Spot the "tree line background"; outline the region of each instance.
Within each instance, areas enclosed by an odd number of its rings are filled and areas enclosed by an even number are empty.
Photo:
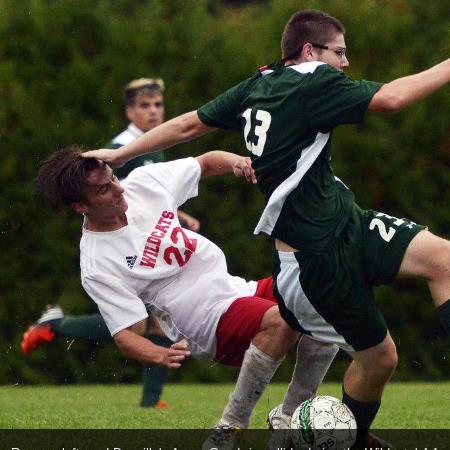
[[[291,13],[301,8],[318,8],[338,17],[345,23],[351,77],[386,81],[424,69],[448,57],[450,48],[450,12],[447,0],[377,0],[283,1],[129,0],[0,0],[0,262],[0,384],[138,381],[139,365],[120,356],[114,346],[59,340],[24,358],[20,352],[21,336],[47,303],[59,303],[68,314],[92,313],[96,308],[80,287],[78,252],[81,219],[69,211],[52,212],[35,203],[31,185],[40,161],[55,150],[76,142],[87,148],[99,148],[125,127],[121,89],[131,78],[159,76],[166,81],[166,118],[194,109],[253,73],[257,68],[280,57],[279,43],[282,30]],[[364,125],[342,127],[335,132],[333,164],[336,173],[352,188],[361,206],[412,219],[444,237],[450,238],[450,151],[449,124],[450,88],[397,115],[368,117]],[[267,238],[251,236],[264,203],[256,188],[229,177],[204,181],[198,197],[186,209],[202,221],[202,233],[220,245],[227,255],[231,273],[254,279],[271,274],[271,251]],[[377,289],[377,302],[384,313],[399,351],[400,361],[395,380],[441,380],[449,376],[448,348],[424,283],[406,281]],[[217,148],[246,153],[238,134],[217,132],[194,142],[178,146],[166,154],[170,158],[193,155]],[[231,381],[236,371],[190,360],[183,369],[171,373],[172,381]],[[327,376],[329,380],[340,379],[348,359],[341,354]],[[281,368],[276,379],[288,380],[293,361],[291,357]]]

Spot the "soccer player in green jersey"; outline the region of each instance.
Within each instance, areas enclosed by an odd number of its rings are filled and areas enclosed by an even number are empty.
[[[132,143],[114,152],[103,150],[85,153],[118,166],[140,154],[163,149],[195,138],[219,128],[240,130],[251,156],[259,187],[266,199],[266,205],[255,231],[270,234],[275,246],[275,293],[285,320],[294,328],[322,341],[336,343],[353,358],[343,380],[343,400],[355,414],[358,426],[358,446],[382,446],[367,432],[378,411],[383,390],[398,364],[396,349],[382,316],[374,304],[372,286],[389,283],[399,276],[419,277],[427,281],[435,306],[446,331],[450,334],[450,242],[434,235],[422,226],[378,212],[361,210],[355,202],[353,194],[333,173],[330,162],[332,131],[338,125],[362,122],[366,113],[398,112],[450,83],[450,58],[425,71],[384,84],[367,81],[353,81],[342,72],[349,64],[346,53],[345,30],[340,21],[320,11],[304,10],[295,13],[284,28],[281,44],[283,56],[279,62],[261,69],[253,76],[238,84],[197,110],[178,117],[154,129]],[[284,406],[289,403],[286,398],[281,412],[288,415],[291,411]],[[297,376],[294,370],[293,384]]]
[[[141,78],[130,81],[124,88],[123,92],[125,104],[125,114],[130,122],[126,129],[124,130],[107,143],[106,148],[117,149],[130,143],[148,131],[163,123],[165,119],[165,113],[164,96],[165,86],[164,81],[160,78]],[[161,162],[165,162],[165,156],[163,151],[159,151],[148,155],[135,158],[115,171],[116,174],[119,179],[125,179],[131,171],[143,165]],[[200,227],[200,221],[180,209],[177,213],[183,227],[195,231],[199,231]]]

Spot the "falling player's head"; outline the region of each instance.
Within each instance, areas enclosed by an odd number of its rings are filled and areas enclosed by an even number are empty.
[[[74,145],[55,152],[42,162],[34,182],[35,191],[39,198],[43,200],[52,207],[57,207],[63,204],[68,205],[72,203],[83,199],[83,195],[88,187],[87,177],[89,173],[103,164],[95,158],[85,158],[81,157],[82,151],[78,146]]]
[[[128,206],[123,195],[124,190],[108,165],[94,158],[83,158],[81,149],[77,146],[72,146],[55,152],[42,163],[34,182],[36,194],[51,206],[56,207],[64,204],[69,206],[77,213],[87,215],[95,219],[103,219],[116,216],[124,213]]]
[[[164,100],[163,96],[165,88],[163,80],[159,78],[141,78],[132,81],[124,87],[124,97],[126,108],[125,110],[127,118],[137,127],[144,132],[156,127],[164,121]]]
[[[337,19],[319,10],[300,10],[293,14],[286,25],[282,37],[281,43],[282,55],[284,59],[291,59],[295,60],[299,58],[302,62],[311,61],[322,61],[335,67],[341,70],[349,65],[345,53],[345,41],[344,39],[345,29],[342,23]]]

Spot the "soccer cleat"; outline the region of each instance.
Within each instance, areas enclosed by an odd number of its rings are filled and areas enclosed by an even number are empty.
[[[157,409],[167,409],[168,407],[168,403],[162,400],[158,400],[157,402],[153,407]]]
[[[169,407],[168,403],[162,400],[158,400],[155,404],[142,404],[141,402],[140,406],[143,408],[154,408],[159,409],[161,410],[166,409]]]
[[[64,318],[64,314],[62,308],[58,305],[52,305],[48,304],[45,308],[40,317],[37,321],[36,323],[38,324],[42,324],[55,320]]]
[[[204,442],[202,446],[202,450],[209,450],[213,449],[222,450],[232,450],[236,448],[240,435],[242,431],[240,428],[228,425],[222,422],[219,422],[208,437]]]
[[[293,447],[292,432],[290,428],[291,416],[287,415],[282,412],[282,403],[270,411],[267,420],[268,426],[273,432],[266,446],[266,450],[288,449]]]
[[[362,442],[353,446],[351,450],[364,450],[368,449],[387,450],[397,450],[393,445],[379,437],[374,435],[369,432],[361,440]]]
[[[51,321],[64,318],[63,310],[57,305],[48,305],[40,317],[35,324],[30,326],[24,334],[21,344],[22,352],[27,355],[32,354],[41,344],[50,342],[54,340],[56,336],[51,327]]]
[[[44,324],[42,325],[34,325],[30,326],[26,332],[24,333],[21,345],[22,352],[27,355],[31,355],[41,344],[50,342],[54,340],[56,336],[52,330],[50,324]]]
[[[287,415],[282,412],[282,403],[274,408],[270,411],[268,416],[267,421],[269,429],[273,430],[286,429],[290,429],[291,416]]]

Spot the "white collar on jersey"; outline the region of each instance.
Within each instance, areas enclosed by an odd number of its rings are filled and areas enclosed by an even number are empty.
[[[319,61],[313,61],[309,62],[306,62],[293,65],[289,65],[284,67],[289,68],[295,70],[300,73],[304,74],[309,73],[313,73],[317,67],[326,63]],[[270,68],[268,68],[260,72],[263,76],[268,75],[274,72],[274,69]]]
[[[304,62],[296,65],[288,66],[288,68],[292,69],[298,72],[303,74],[310,73],[314,73],[318,66],[326,64],[325,62],[317,61],[312,61],[308,62]]]
[[[144,134],[144,131],[143,131],[136,126],[132,123],[131,122],[127,128],[127,130],[137,138]]]

